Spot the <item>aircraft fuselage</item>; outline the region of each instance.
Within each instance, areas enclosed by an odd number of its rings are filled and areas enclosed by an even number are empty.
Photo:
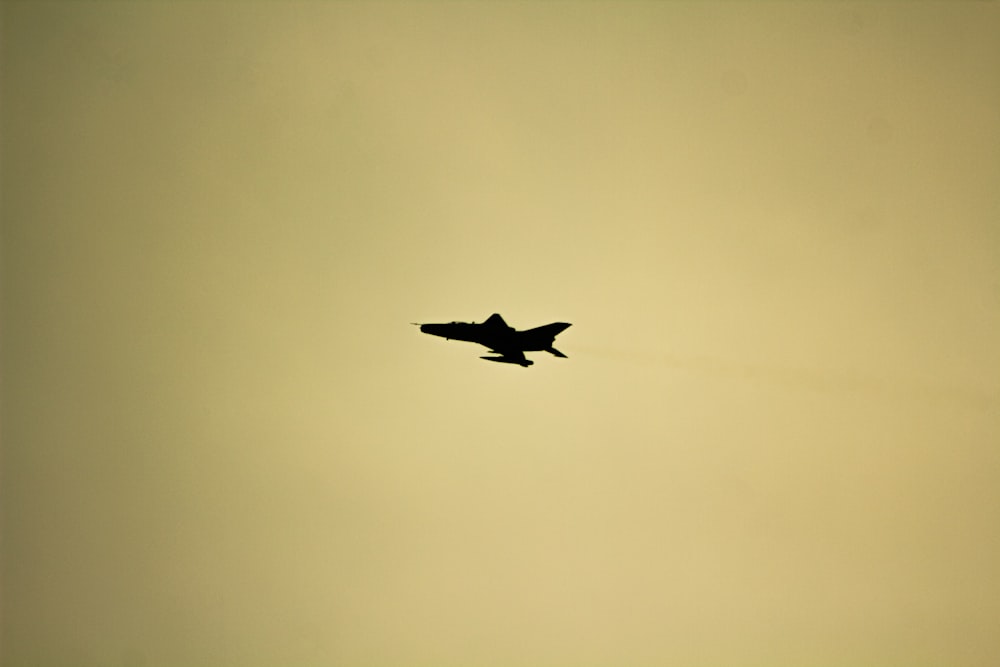
[[[519,364],[525,367],[533,362],[524,358],[524,352],[539,351],[547,351],[556,356],[566,357],[553,347],[555,337],[572,324],[558,322],[523,331],[518,331],[507,325],[497,313],[482,323],[455,322],[438,324],[420,324],[421,332],[451,340],[465,341],[481,344],[502,357],[481,357],[488,360]]]

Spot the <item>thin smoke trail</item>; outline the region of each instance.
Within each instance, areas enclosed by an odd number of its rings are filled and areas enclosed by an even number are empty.
[[[996,412],[1000,407],[1000,393],[997,389],[962,384],[936,383],[916,378],[899,376],[880,376],[847,370],[804,368],[762,363],[743,362],[705,355],[682,355],[666,353],[648,353],[620,348],[582,345],[575,345],[576,358],[585,357],[624,364],[648,367],[653,366],[684,372],[750,382],[756,382],[798,390],[846,395],[859,394],[925,403],[959,405],[969,409]]]

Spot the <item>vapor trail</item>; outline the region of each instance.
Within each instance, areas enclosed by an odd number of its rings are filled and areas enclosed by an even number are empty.
[[[785,366],[760,362],[746,362],[705,355],[685,355],[666,353],[649,353],[633,349],[582,345],[576,344],[574,348],[576,359],[588,358],[644,367],[655,366],[683,372],[772,385],[796,390],[844,395],[865,394],[889,399],[938,404],[951,404],[978,411],[996,411],[1000,405],[1000,389],[964,384],[928,381],[913,377],[867,374],[846,369],[823,369]]]

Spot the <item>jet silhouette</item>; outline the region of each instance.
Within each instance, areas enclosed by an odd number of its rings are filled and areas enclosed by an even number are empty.
[[[509,326],[499,314],[493,314],[484,323],[472,323],[456,322],[437,324],[419,324],[421,332],[451,340],[458,340],[472,342],[485,346],[492,352],[501,356],[481,356],[482,359],[496,362],[516,364],[525,367],[532,365],[533,361],[526,359],[524,353],[530,351],[546,351],[558,357],[566,358],[564,354],[553,347],[555,337],[572,324],[558,322],[523,331],[518,331]]]

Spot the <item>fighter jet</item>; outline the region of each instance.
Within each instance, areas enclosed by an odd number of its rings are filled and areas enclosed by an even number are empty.
[[[524,353],[530,351],[546,351],[555,356],[564,358],[567,356],[553,347],[555,337],[572,324],[558,322],[523,331],[517,331],[508,325],[499,314],[493,314],[483,323],[456,322],[437,324],[418,324],[421,332],[451,340],[474,342],[489,348],[491,352],[501,356],[483,356],[479,358],[495,362],[516,364],[527,368],[535,362],[526,359]]]

